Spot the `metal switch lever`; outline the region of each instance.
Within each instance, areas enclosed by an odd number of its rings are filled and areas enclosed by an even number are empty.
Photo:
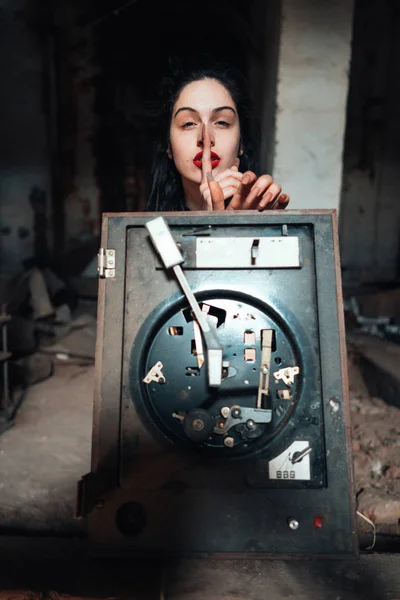
[[[185,276],[180,266],[184,260],[177,246],[169,228],[163,217],[158,217],[146,223],[146,227],[150,235],[152,241],[155,247],[162,259],[166,268],[173,268],[174,272],[198,323],[202,331],[207,349],[208,379],[209,385],[213,387],[217,387],[221,384],[222,378],[222,348],[217,336],[216,331],[210,327],[203,312],[202,312]]]
[[[263,397],[268,396],[269,390],[269,385],[270,367],[272,346],[273,334],[273,329],[263,329],[261,332],[261,359],[257,403],[256,407],[260,410],[263,406]]]
[[[256,265],[256,261],[259,255],[259,248],[260,240],[258,239],[254,239],[254,240],[251,247],[251,265]]]

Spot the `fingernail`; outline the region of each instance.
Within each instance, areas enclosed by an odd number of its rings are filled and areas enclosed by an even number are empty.
[[[259,193],[260,193],[260,186],[256,184],[257,185],[255,185],[251,188],[251,192],[256,191]]]
[[[245,174],[242,180],[242,182],[244,185],[248,185],[250,183],[251,179],[250,175],[246,174],[246,176]]]
[[[279,198],[280,201],[285,202],[287,200],[287,196],[286,194],[282,194]]]
[[[263,197],[262,203],[264,206],[270,203],[271,202],[273,198],[273,194],[270,192]]]
[[[214,178],[212,172],[207,172],[207,180],[210,181],[214,181]]]

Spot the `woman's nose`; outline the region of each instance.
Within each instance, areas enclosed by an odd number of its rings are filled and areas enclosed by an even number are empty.
[[[210,144],[212,148],[215,144],[215,137],[214,133],[208,125],[204,124],[203,125],[199,131],[198,142],[198,146],[202,147],[206,144]]]

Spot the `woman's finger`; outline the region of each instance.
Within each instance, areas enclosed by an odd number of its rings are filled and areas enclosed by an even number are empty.
[[[211,193],[208,186],[208,182],[200,185],[200,192],[203,199],[203,210],[212,210]]]
[[[274,182],[267,189],[264,193],[260,201],[258,206],[258,210],[264,210],[265,208],[270,209],[271,206],[275,207],[275,202],[278,198],[282,190],[281,185]]]
[[[226,178],[229,177],[233,177],[239,181],[239,182],[242,181],[243,175],[243,174],[232,168],[231,169],[227,169],[220,173],[214,175],[214,179],[220,183]]]
[[[215,179],[220,185],[223,190],[226,187],[230,186],[235,188],[235,190],[239,187],[241,183],[241,179],[236,178],[232,176],[230,176],[219,180]]]
[[[236,186],[228,186],[222,188],[224,195],[224,199],[227,200],[233,197],[236,193],[238,189]]]
[[[288,205],[290,201],[290,196],[286,194],[282,194],[267,204],[265,207],[265,210],[281,210],[285,209]],[[264,210],[264,209],[260,208],[258,209],[260,210]]]
[[[207,183],[211,194],[211,200],[212,206],[206,208],[209,210],[222,210],[225,208],[224,203],[224,198],[223,193],[218,183],[214,178],[212,173],[211,154],[211,141],[208,129],[204,123],[203,128],[202,137],[203,141],[202,164],[202,179],[201,184]]]
[[[225,180],[220,183],[220,186],[222,190],[225,201],[233,197],[236,193],[240,185],[239,181],[232,178],[228,179],[230,180]],[[200,185],[200,191],[204,200],[209,208],[212,204],[210,190],[207,183],[207,186]]]
[[[278,209],[285,209],[288,205],[290,202],[290,196],[286,194],[281,194],[278,199],[278,205],[275,207]]]
[[[202,134],[203,145],[202,156],[202,178],[201,183],[204,184],[208,183],[208,173],[212,173],[211,154],[211,141],[208,129],[204,123]]]
[[[257,199],[264,195],[267,190],[273,183],[272,177],[269,175],[261,175],[257,180],[252,187],[243,204],[242,209],[250,209]],[[271,201],[273,198],[272,196],[267,198],[267,202]]]
[[[224,196],[223,191],[221,187],[217,181],[215,181],[211,171],[207,175],[209,190],[210,188],[212,206],[212,210],[225,210]]]
[[[238,188],[231,201],[228,208],[231,210],[237,210],[242,209],[245,201],[257,177],[254,172],[248,171],[243,174],[241,184]]]

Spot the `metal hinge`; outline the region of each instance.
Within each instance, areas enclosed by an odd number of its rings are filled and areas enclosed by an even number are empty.
[[[115,268],[116,267],[115,260],[115,249],[101,248],[100,247],[98,255],[98,269],[99,277],[104,278],[115,278]]]
[[[95,473],[91,472],[83,476],[78,483],[76,492],[75,518],[83,518],[89,515],[90,512],[95,508],[101,508],[104,502],[100,496],[105,492],[107,488],[101,484],[101,480],[97,477]]]

